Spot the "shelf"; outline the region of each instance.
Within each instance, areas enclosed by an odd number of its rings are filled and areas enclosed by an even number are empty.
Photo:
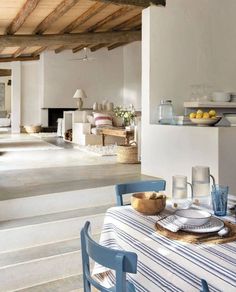
[[[184,103],[184,107],[187,108],[200,108],[198,107],[207,108],[236,108],[236,102],[220,102],[198,101],[187,101],[185,102]]]

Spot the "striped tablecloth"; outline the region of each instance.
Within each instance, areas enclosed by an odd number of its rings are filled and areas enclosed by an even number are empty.
[[[184,291],[188,292],[195,291],[200,291],[200,279],[203,278],[208,281],[210,291],[236,292],[236,242],[218,245],[192,244],[171,240],[156,233],[154,226],[157,218],[156,216],[145,216],[135,211],[129,206],[123,207],[115,207],[108,209],[105,218],[100,240],[101,244],[110,248],[119,249],[136,252],[138,256],[138,270],[136,275],[128,275],[128,279],[135,285],[137,291],[151,291],[155,292],[162,291]],[[96,264],[92,273],[100,278],[101,274],[106,271],[103,283],[114,280],[114,275],[103,267]],[[230,218],[235,221],[235,218]]]

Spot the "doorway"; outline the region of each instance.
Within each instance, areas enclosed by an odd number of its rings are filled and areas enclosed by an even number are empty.
[[[11,85],[12,79],[11,77],[12,73],[11,69],[0,69],[0,132],[11,132],[11,111],[12,113],[11,106]]]

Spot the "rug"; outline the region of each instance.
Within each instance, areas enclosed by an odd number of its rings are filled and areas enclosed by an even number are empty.
[[[49,150],[59,150],[64,148],[62,148],[57,146],[46,142],[41,140],[36,141],[34,140],[30,141],[25,140],[27,141],[1,141],[0,144],[0,152],[20,151],[30,151]]]
[[[113,145],[100,146],[102,145],[96,145],[78,146],[74,146],[74,149],[77,149],[84,152],[98,156],[116,156],[117,154],[117,145],[111,144]]]

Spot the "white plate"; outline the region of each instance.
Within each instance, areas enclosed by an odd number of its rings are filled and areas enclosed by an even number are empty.
[[[212,216],[209,221],[205,224],[200,226],[185,226],[181,228],[181,230],[190,232],[199,233],[207,233],[216,232],[223,228],[224,226],[224,222],[221,220],[217,218]]]

